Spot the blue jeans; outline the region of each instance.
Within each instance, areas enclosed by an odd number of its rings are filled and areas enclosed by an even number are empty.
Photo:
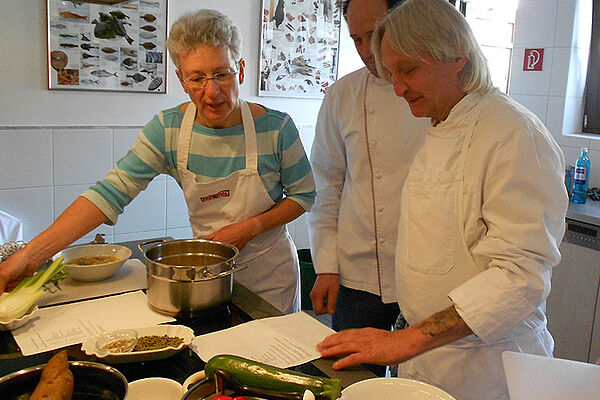
[[[393,303],[385,304],[381,301],[381,297],[370,293],[341,286],[338,294],[335,313],[332,318],[332,328],[337,331],[348,329],[370,327],[387,330],[391,330],[395,323],[400,312],[399,308],[397,303]],[[385,376],[386,370],[386,366],[368,364],[366,367],[379,376]]]

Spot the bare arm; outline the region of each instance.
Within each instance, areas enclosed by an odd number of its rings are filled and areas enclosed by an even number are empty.
[[[451,306],[416,324],[414,327],[424,338],[422,342],[423,348],[423,352],[455,341],[472,334],[472,331],[457,312],[454,306]]]
[[[240,251],[246,244],[246,243],[258,235],[277,226],[285,224],[297,218],[305,212],[303,208],[292,199],[285,198],[267,211],[254,217],[224,227],[206,237],[208,239],[221,241],[235,245]]]
[[[84,197],[78,197],[48,228],[30,241],[25,248],[14,254],[6,261],[0,265],[0,293],[27,275],[31,275],[38,267],[55,254],[86,234],[107,220],[106,216],[92,203]]]
[[[389,365],[402,362],[425,352],[452,342],[472,334],[471,330],[456,311],[453,305],[406,329],[391,332],[371,328],[347,330],[331,335],[316,346],[323,357],[328,357],[347,354],[345,358],[338,360],[334,365],[334,369],[341,369],[363,363]]]

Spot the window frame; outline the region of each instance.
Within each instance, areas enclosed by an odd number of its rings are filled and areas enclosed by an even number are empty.
[[[588,63],[588,68],[586,78],[583,110],[582,133],[600,134],[600,0],[593,0],[592,11],[592,30]]]

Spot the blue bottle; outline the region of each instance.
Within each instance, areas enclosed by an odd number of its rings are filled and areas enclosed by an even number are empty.
[[[581,150],[581,156],[577,160],[575,164],[575,171],[573,181],[573,190],[571,198],[571,202],[583,204],[587,199],[587,192],[591,167],[591,163],[588,154],[588,148],[584,147]]]

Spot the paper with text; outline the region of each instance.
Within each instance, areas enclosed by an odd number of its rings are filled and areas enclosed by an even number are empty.
[[[156,325],[161,323],[174,321],[175,319],[152,311],[147,304],[146,295],[140,291],[97,299],[68,304],[42,308],[37,311],[34,318],[26,324],[12,332],[16,342],[25,356],[39,353],[79,343],[89,336],[108,331],[125,328],[132,328]]]
[[[205,361],[218,354],[230,354],[250,359],[283,368],[287,368],[305,363],[320,358],[320,354],[316,349],[316,344],[335,331],[303,312],[298,313],[277,317],[266,318],[245,323],[220,331],[199,336],[194,339],[191,346],[194,351]]]

